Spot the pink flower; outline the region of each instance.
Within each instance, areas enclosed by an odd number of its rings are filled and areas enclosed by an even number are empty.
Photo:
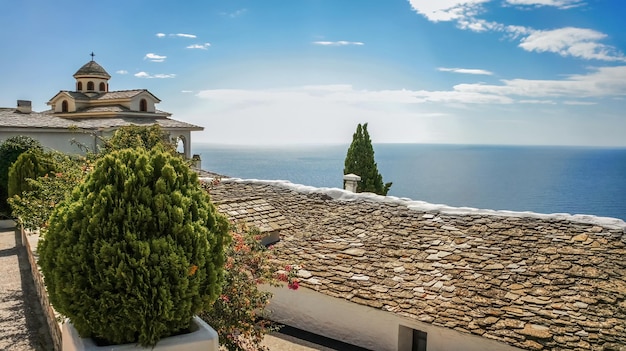
[[[299,284],[298,281],[294,281],[288,284],[288,288],[292,290],[297,290],[299,288]]]

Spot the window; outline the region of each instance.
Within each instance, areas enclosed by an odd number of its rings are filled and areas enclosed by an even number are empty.
[[[87,84],[87,89],[88,91],[92,91],[95,90],[94,87],[94,83],[91,81],[90,80]]]
[[[145,99],[141,99],[140,102],[140,111],[142,111],[146,112],[147,110],[147,100]]]
[[[68,102],[65,100],[63,100],[62,103],[62,112],[68,112]]]
[[[83,87],[82,82],[78,82],[77,85],[77,91],[82,91],[83,89]]]
[[[101,82],[99,85],[99,91],[106,91],[106,86],[104,82]]]

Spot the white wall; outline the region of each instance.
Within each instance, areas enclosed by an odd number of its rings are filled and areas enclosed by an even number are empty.
[[[0,132],[0,143],[11,137],[21,135],[25,135],[37,140],[46,148],[55,150],[66,153],[83,155],[84,151],[79,147],[71,142],[71,140],[75,140],[79,143],[85,145],[91,149],[90,151],[94,151],[96,139],[93,135],[77,132],[64,131],[60,132],[48,132],[26,131],[22,131],[18,132]]]
[[[522,351],[520,349],[492,340],[425,323],[411,320],[391,313],[350,302],[342,299],[331,297],[307,288],[301,288],[296,291],[290,290],[285,287],[276,288],[263,285],[263,289],[272,292],[274,295],[268,308],[271,312],[271,319],[287,325],[369,349],[380,351],[410,351],[410,342],[399,342],[400,326],[404,326],[422,331],[427,333],[427,351],[435,351],[462,350],[467,351]],[[406,329],[402,336],[407,338]]]

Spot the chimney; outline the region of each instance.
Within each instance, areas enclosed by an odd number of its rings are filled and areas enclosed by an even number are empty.
[[[351,192],[356,193],[357,189],[358,182],[361,180],[361,177],[357,175],[353,174],[347,174],[346,176],[345,174],[343,178],[344,182],[344,189]]]
[[[31,101],[27,100],[17,100],[17,110],[18,112],[28,114],[32,112],[32,105]]]

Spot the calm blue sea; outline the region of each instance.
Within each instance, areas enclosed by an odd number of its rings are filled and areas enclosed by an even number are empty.
[[[388,194],[439,204],[501,210],[528,211],[547,213],[589,214],[626,220],[626,148],[548,147],[518,146],[435,145],[421,144],[375,144],[374,149],[377,163],[384,180],[394,182]],[[264,179],[283,179],[295,183],[321,187],[342,187],[343,164],[348,145],[287,147],[240,147],[203,144],[193,144],[193,153],[202,155],[202,169],[234,177]]]

